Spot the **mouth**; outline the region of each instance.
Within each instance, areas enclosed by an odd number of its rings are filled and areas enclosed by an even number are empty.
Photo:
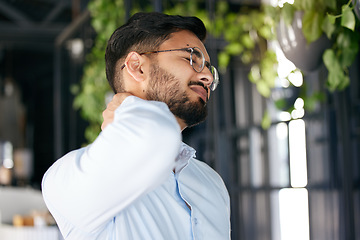
[[[198,94],[202,100],[206,103],[208,99],[208,91],[205,87],[198,84],[194,85],[190,85],[190,89]]]

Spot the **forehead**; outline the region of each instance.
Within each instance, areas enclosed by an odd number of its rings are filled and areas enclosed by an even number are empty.
[[[170,35],[170,38],[160,45],[159,51],[160,50],[173,49],[180,48],[193,47],[197,47],[204,53],[206,61],[210,59],[208,54],[204,45],[197,36],[193,33],[187,30],[183,30],[181,31],[175,32]]]

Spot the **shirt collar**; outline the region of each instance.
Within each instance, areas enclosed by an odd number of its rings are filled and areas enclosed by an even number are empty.
[[[179,173],[184,167],[186,167],[190,159],[195,157],[196,150],[193,148],[184,143],[182,143],[181,147],[180,145],[179,153],[175,161],[175,173]]]

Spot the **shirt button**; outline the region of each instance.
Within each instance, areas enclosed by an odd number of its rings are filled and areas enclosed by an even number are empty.
[[[194,223],[195,225],[199,223],[198,222],[197,218],[194,218]]]

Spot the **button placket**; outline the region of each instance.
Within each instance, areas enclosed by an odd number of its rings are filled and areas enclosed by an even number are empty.
[[[191,227],[192,231],[193,239],[197,239],[196,236],[197,235],[195,229],[199,222],[198,218],[194,217],[194,210],[190,203],[185,199],[182,193],[181,188],[181,184],[179,180],[180,176],[179,177],[180,173],[179,174],[175,174],[177,175],[176,178],[178,189],[180,196],[187,206],[189,207],[190,211],[190,215]]]

